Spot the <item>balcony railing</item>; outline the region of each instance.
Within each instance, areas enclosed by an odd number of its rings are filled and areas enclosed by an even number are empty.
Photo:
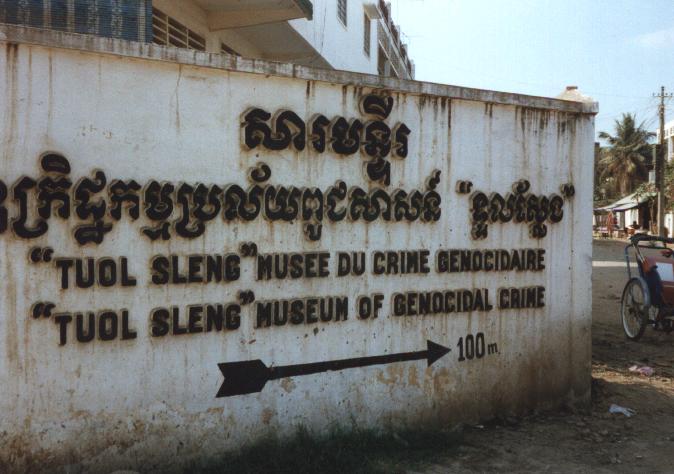
[[[407,53],[407,47],[402,43],[401,38],[400,31],[393,21],[390,10],[387,4],[384,0],[379,0],[378,6],[381,13],[380,28],[378,28],[378,33],[381,37],[383,30],[381,26],[382,22],[388,31],[388,37],[391,39],[390,44],[381,44],[398,72],[403,66],[410,77],[412,74],[412,65]],[[392,58],[400,59],[398,61]]]

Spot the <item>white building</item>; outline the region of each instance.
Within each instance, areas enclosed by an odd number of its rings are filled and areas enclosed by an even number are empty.
[[[674,120],[666,122],[664,128],[664,135],[665,155],[667,162],[674,160]],[[665,217],[665,226],[668,230],[668,236],[674,235],[674,213],[670,212],[666,212]],[[657,141],[659,144],[660,134],[660,129],[656,130]]]
[[[209,52],[230,54],[315,67],[414,79],[414,67],[401,40],[400,29],[392,22],[389,3],[382,0],[100,0],[94,2],[45,2],[41,0],[25,0],[21,2],[0,2],[0,23],[5,23],[180,47]]]
[[[664,140],[665,144],[666,156],[667,161],[672,161],[674,158],[674,120],[665,123],[664,129]],[[659,144],[660,132],[659,128],[656,132],[657,137],[657,141]]]
[[[262,59],[295,63],[309,66],[399,77],[409,79],[414,78],[414,67],[401,40],[400,29],[391,21],[389,2],[358,0],[287,0],[282,1],[260,0],[245,2],[230,0],[153,0],[153,42],[160,44],[168,44],[212,52],[221,52]]]
[[[0,2],[0,23],[14,24],[181,47],[207,52],[231,54],[316,67],[382,75],[410,79],[414,78],[414,67],[401,40],[400,29],[392,22],[389,3],[382,0],[102,0],[95,2],[65,2],[54,4],[40,0],[26,0],[22,2]]]

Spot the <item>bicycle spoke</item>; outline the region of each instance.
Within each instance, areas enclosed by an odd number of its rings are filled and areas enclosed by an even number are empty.
[[[628,338],[636,340],[640,337],[646,324],[648,323],[650,314],[650,306],[648,303],[648,291],[641,280],[634,279],[629,282],[624,291],[621,303],[621,315],[623,328]]]
[[[634,291],[634,289],[638,286],[636,285],[632,285],[630,289],[630,297],[631,295],[633,301],[638,301],[639,303],[643,303],[643,293],[639,287],[639,290],[640,296],[638,297],[635,296]]]

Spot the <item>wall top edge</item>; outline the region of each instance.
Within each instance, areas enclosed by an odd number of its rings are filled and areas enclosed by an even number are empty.
[[[293,64],[246,58],[216,53],[209,53],[174,47],[169,47],[148,43],[144,43],[28,27],[0,24],[0,43],[32,45],[114,55],[132,58],[171,62],[183,65],[212,68],[236,72],[250,73],[365,87],[377,89],[389,89],[412,94],[437,96],[464,100],[585,114],[595,114],[599,111],[597,102],[579,102],[536,96],[471,88],[344,71],[313,68]]]

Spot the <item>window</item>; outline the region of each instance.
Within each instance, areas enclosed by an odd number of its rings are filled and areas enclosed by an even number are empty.
[[[386,75],[388,71],[387,70],[386,64],[387,62],[387,58],[382,48],[380,46],[378,49],[378,73],[381,77],[382,76]]]
[[[153,30],[153,43],[161,45],[167,45],[192,49],[200,51],[205,51],[205,41],[204,37],[199,35],[177,21],[155,8],[153,8],[153,16],[152,20]]]
[[[347,26],[347,0],[338,0],[337,7],[337,11],[339,20],[343,23],[344,26]]]
[[[364,14],[364,51],[367,56],[370,56],[371,30],[371,21],[367,14]]]
[[[221,48],[220,46],[221,53],[229,54],[231,55],[240,56],[240,54],[230,47],[224,43],[221,42]]]

